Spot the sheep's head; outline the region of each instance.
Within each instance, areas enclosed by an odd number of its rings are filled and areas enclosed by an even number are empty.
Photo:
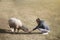
[[[25,27],[22,27],[22,30],[25,32],[29,32],[29,29]]]

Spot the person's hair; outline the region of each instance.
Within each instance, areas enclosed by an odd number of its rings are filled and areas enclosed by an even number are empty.
[[[40,22],[40,19],[38,18],[35,20],[38,22]]]

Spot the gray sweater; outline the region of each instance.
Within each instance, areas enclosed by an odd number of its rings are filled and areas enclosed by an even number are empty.
[[[44,29],[50,30],[49,26],[48,25],[44,23],[45,22],[41,20],[41,22],[32,30],[35,30],[39,28]]]

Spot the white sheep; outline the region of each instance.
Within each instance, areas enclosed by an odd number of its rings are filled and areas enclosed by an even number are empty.
[[[12,32],[16,32],[16,28],[18,33],[20,28],[22,30],[24,30],[22,31],[28,32],[28,28],[24,27],[22,23],[19,19],[15,18],[10,18],[8,21],[10,27]]]

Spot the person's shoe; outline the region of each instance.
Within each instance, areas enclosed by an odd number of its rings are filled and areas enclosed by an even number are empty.
[[[42,33],[43,35],[47,35],[49,33]]]

